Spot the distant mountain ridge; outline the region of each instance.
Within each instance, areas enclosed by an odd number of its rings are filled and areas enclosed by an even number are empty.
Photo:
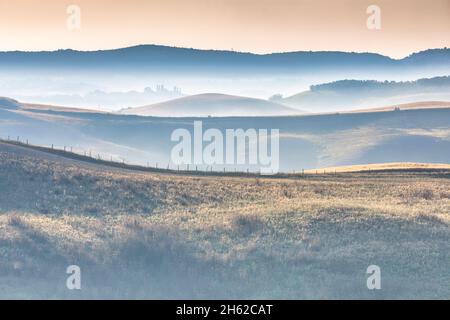
[[[24,52],[18,51],[0,52],[0,68],[70,68],[74,67],[99,69],[108,68],[115,70],[125,69],[137,71],[154,70],[176,71],[189,70],[194,68],[199,71],[224,69],[243,68],[251,70],[257,70],[286,71],[335,69],[352,68],[378,68],[382,67],[391,68],[442,66],[450,67],[450,48],[425,50],[397,60],[389,57],[374,53],[363,53],[328,51],[309,52],[305,51],[264,54],[259,54],[228,51],[191,49],[153,45],[141,45],[132,47],[110,50],[88,51],[65,50],[34,52]]]

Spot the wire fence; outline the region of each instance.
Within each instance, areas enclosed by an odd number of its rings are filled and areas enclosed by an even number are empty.
[[[260,170],[255,170],[254,168],[220,167],[215,167],[211,165],[202,165],[204,166],[185,164],[187,165],[176,165],[170,162],[163,164],[161,162],[149,161],[145,163],[134,163],[121,156],[103,152],[93,149],[87,149],[77,146],[50,144],[32,144],[29,139],[23,138],[19,136],[8,136],[4,138],[0,138],[0,141],[56,154],[75,159],[96,162],[117,167],[118,166],[126,168],[143,170],[144,169],[155,171],[161,171],[190,173],[209,174],[242,175],[271,175],[278,176],[293,175],[297,176],[316,175],[336,175],[343,172],[336,170],[329,170],[323,169],[311,170],[303,169],[266,174],[262,174]],[[370,167],[367,171],[371,171]]]

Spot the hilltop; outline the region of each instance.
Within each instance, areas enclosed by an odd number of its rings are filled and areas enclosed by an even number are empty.
[[[301,111],[294,109],[269,101],[258,99],[221,94],[209,93],[190,96],[142,107],[130,108],[121,110],[121,114],[168,117],[206,117],[210,116],[214,117],[247,116],[276,116],[300,114]]]
[[[420,103],[420,101],[444,101],[450,101],[450,76],[442,76],[444,77],[425,78],[412,81],[398,81],[352,80],[342,80],[316,85],[310,86],[310,90],[299,93],[286,98],[277,100],[277,102],[296,108],[303,109],[312,112],[335,111],[345,111],[357,109],[372,108],[386,105]]]

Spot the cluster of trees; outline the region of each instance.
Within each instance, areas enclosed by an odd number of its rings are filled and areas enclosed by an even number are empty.
[[[397,82],[393,81],[358,80],[342,80],[329,83],[309,86],[312,92],[329,91],[360,91],[393,90],[398,90],[435,89],[450,88],[450,76],[444,76],[442,77],[438,77],[427,79],[421,79],[414,81]]]

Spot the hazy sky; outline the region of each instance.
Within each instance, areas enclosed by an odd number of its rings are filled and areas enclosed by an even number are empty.
[[[377,52],[395,57],[401,57],[416,51],[432,48],[450,47],[450,0],[259,0],[69,0],[0,0],[0,50],[51,50],[65,48],[88,50],[123,47],[138,44],[158,44],[209,49],[223,49],[261,53],[303,50],[332,50]],[[381,10],[381,30],[369,30],[365,24],[369,16],[366,12],[368,5],[378,5]],[[72,4],[81,7],[81,29],[71,31],[67,26],[67,7]]]

